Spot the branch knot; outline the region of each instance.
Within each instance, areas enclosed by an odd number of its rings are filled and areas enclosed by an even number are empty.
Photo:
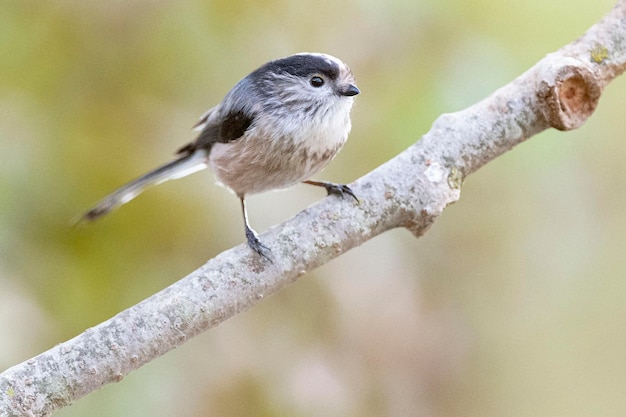
[[[593,72],[581,62],[572,58],[563,58],[564,65],[544,75],[539,84],[537,95],[543,115],[550,126],[559,130],[571,130],[582,126],[594,111],[597,106],[602,90]],[[551,71],[555,68],[551,66]]]

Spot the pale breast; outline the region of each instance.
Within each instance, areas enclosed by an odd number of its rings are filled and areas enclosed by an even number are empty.
[[[315,121],[310,125],[300,123],[292,129],[285,120],[281,129],[275,129],[271,131],[293,132],[289,135],[273,136],[267,133],[268,129],[263,126],[256,126],[239,139],[229,143],[216,143],[211,150],[209,162],[219,182],[241,196],[276,189],[286,188],[307,179],[325,167],[334,157],[346,141],[350,128],[349,113],[340,112],[342,117],[325,117],[323,121]]]

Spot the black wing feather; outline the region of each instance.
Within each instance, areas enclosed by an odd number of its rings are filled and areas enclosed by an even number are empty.
[[[229,113],[223,120],[220,126],[219,133],[217,141],[223,143],[233,142],[243,136],[253,122],[253,118],[240,110],[240,111]]]
[[[184,146],[177,151],[177,154],[189,154],[198,149],[203,149],[210,150],[214,143],[227,143],[232,142],[242,137],[251,125],[254,119],[241,110],[231,112],[225,116],[219,124],[211,124],[205,127],[194,141]]]

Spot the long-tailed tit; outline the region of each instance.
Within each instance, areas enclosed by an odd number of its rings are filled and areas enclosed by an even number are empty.
[[[351,129],[350,113],[354,96],[360,93],[350,69],[340,60],[329,55],[316,53],[302,53],[269,62],[254,71],[237,83],[218,105],[206,112],[194,127],[200,133],[196,139],[178,150],[177,159],[154,170],[123,186],[103,199],[82,217],[91,221],[134,198],[148,187],[168,180],[180,178],[210,166],[220,183],[234,192],[240,199],[248,245],[259,255],[269,260],[269,249],[260,241],[248,222],[245,201],[246,195],[274,189],[286,188],[300,182],[324,187],[328,194],[349,195],[359,201],[347,185],[308,180],[310,177],[326,166],[343,146]]]

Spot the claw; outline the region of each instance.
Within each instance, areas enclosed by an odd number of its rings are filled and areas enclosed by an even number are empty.
[[[358,198],[354,193],[349,186],[342,184],[327,183],[325,187],[327,191],[328,195],[334,194],[344,198],[345,194],[347,194],[355,200],[357,204],[360,204],[360,200]]]
[[[251,229],[249,225],[245,201],[243,194],[240,198],[241,207],[244,223],[246,239],[249,247],[261,257],[265,259],[271,263],[273,262],[270,256],[271,251],[268,247],[261,243],[253,229]]]
[[[308,180],[303,182],[310,185],[324,187],[326,190],[328,195],[337,195],[343,198],[347,194],[351,196],[355,200],[358,205],[361,202],[348,185],[329,182],[323,181],[314,181]]]
[[[252,229],[246,226],[245,235],[246,233],[247,243],[250,248],[260,256],[265,259],[271,263],[273,262],[270,256],[271,251],[268,247],[261,243],[256,234]]]

